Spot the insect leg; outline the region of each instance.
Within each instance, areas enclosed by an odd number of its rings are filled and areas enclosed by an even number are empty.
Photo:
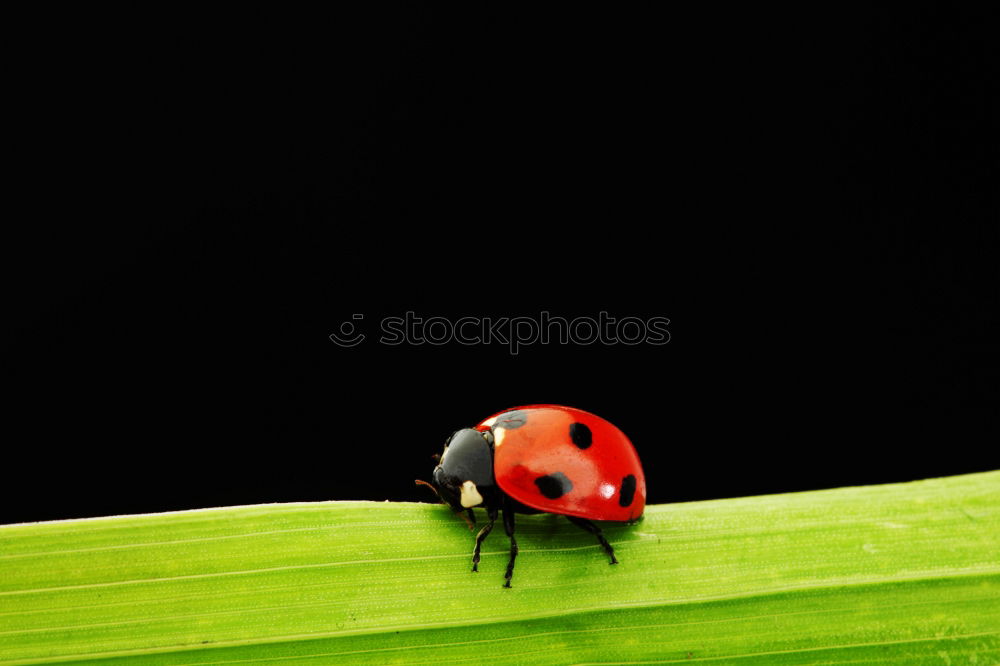
[[[599,542],[611,559],[610,564],[617,564],[618,562],[616,558],[612,547],[605,538],[601,529],[596,525],[590,521],[585,519],[573,516],[567,516],[568,520],[579,527],[596,536]]]
[[[480,559],[480,551],[482,543],[492,530],[495,521],[497,517],[497,508],[491,507],[487,509],[489,521],[477,534],[472,562],[473,562],[472,572],[477,572]],[[469,514],[473,513],[471,509],[468,509]],[[474,513],[473,520],[474,522]]]
[[[513,507],[509,501],[505,501],[503,507],[503,515],[505,531],[509,538],[511,543],[510,556],[506,571],[504,587],[510,588],[515,562],[518,552],[518,548],[514,533],[515,523]]]

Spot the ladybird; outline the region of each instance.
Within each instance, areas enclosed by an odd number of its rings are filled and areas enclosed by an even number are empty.
[[[640,461],[633,445],[621,430],[603,418],[576,408],[550,404],[535,404],[508,409],[493,415],[471,428],[459,429],[448,438],[433,474],[433,485],[423,481],[416,483],[430,486],[453,511],[465,517],[471,529],[475,527],[474,507],[484,507],[489,522],[477,533],[472,559],[472,572],[478,571],[481,547],[502,510],[505,531],[510,540],[510,554],[503,587],[510,587],[518,548],[514,533],[516,513],[533,514],[546,512],[566,516],[569,521],[595,536],[614,565],[618,563],[612,547],[594,521],[635,522],[643,516],[647,489]]]

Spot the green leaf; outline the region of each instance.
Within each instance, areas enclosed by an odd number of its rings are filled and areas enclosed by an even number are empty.
[[[1000,664],[1000,471],[910,483],[647,507],[645,520],[634,526],[604,526],[622,564],[612,567],[592,537],[556,516],[518,517],[519,554],[512,590],[501,587],[509,543],[499,528],[486,542],[479,573],[469,572],[473,535],[445,506],[428,504],[343,502],[265,505],[0,527],[0,663],[45,663],[77,660],[144,664],[503,663],[887,663]]]

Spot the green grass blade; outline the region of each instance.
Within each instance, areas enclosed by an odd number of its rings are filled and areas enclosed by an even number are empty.
[[[508,542],[500,529],[486,541],[479,574],[470,573],[472,534],[444,506],[401,503],[344,502],[265,505],[0,527],[0,663],[105,662],[146,664],[499,663],[901,663],[1000,664],[1000,471],[910,483],[648,507],[643,523],[605,529],[622,563],[612,568],[592,537],[553,516],[518,517],[520,553],[513,589],[502,589]]]

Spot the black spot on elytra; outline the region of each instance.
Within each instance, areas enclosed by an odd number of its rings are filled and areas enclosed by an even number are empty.
[[[515,429],[524,425],[527,419],[525,411],[515,410],[501,414],[497,417],[493,427],[501,427],[505,429]]]
[[[582,423],[574,422],[569,427],[569,433],[572,443],[582,450],[590,447],[592,443],[592,433],[588,426]]]
[[[625,507],[629,506],[633,501],[636,489],[636,485],[637,481],[635,476],[630,474],[624,477],[622,480],[619,492],[619,502],[620,506]]]
[[[560,472],[550,474],[536,478],[534,482],[545,497],[551,499],[558,499],[572,490],[573,485],[569,478]]]

